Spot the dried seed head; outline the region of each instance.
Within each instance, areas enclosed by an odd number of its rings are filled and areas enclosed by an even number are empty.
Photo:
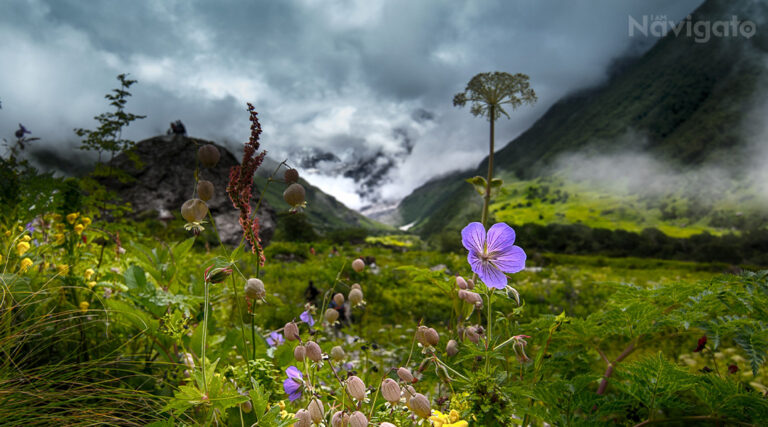
[[[367,418],[362,412],[358,411],[356,411],[351,415],[350,420],[350,427],[366,427],[368,426],[368,422]]]
[[[434,347],[438,345],[439,341],[439,335],[437,331],[433,328],[428,328],[424,333],[424,337],[427,344]]]
[[[363,294],[361,290],[359,289],[352,289],[350,292],[348,297],[350,302],[353,306],[359,305],[363,300]]]
[[[331,356],[333,360],[338,362],[343,360],[345,359],[346,355],[342,347],[338,346],[334,346],[331,350]]]
[[[322,351],[320,347],[315,341],[310,341],[305,344],[306,350],[306,357],[315,362],[318,362],[322,360]]]
[[[403,381],[407,383],[412,383],[414,378],[409,369],[405,367],[401,367],[397,370],[397,374],[399,378]]]
[[[252,410],[252,404],[250,400],[247,401],[240,404],[240,407],[244,413],[250,413]]]
[[[297,182],[299,178],[299,174],[297,170],[295,169],[287,169],[284,173],[284,178],[286,182],[290,184],[293,183]]]
[[[214,186],[212,182],[205,180],[198,181],[197,189],[198,197],[204,201],[208,201],[213,197],[214,193]]]
[[[208,144],[203,146],[199,148],[198,153],[198,158],[200,162],[204,167],[211,168],[215,166],[219,162],[220,158],[220,153],[217,147],[212,144]]]
[[[344,303],[345,301],[345,297],[340,293],[336,293],[333,298],[333,300],[337,307],[341,307]]]
[[[358,258],[353,261],[351,265],[352,265],[353,270],[359,273],[363,271],[365,267],[365,263],[362,259]]]
[[[401,390],[399,385],[395,381],[390,378],[386,378],[382,383],[381,388],[381,392],[383,397],[389,402],[393,404],[400,401],[401,394]]]
[[[458,344],[455,340],[451,339],[447,344],[446,348],[446,352],[449,357],[451,357],[455,356],[458,352],[459,351]]]
[[[301,184],[295,183],[287,187],[283,194],[283,197],[286,203],[293,207],[301,206],[305,202],[306,192],[304,188]]]
[[[358,283],[353,283],[355,284],[351,285],[351,289],[355,289],[362,290],[361,287],[362,286]]]
[[[199,222],[203,220],[208,212],[208,206],[203,200],[199,199],[189,199],[182,205],[181,210],[182,217],[188,222]]]
[[[331,422],[331,427],[346,427],[349,425],[350,417],[345,413],[341,411],[337,411],[337,412],[333,414]]]
[[[251,299],[262,299],[266,296],[264,283],[260,279],[256,278],[251,278],[247,280],[244,289],[245,296]]]
[[[350,395],[357,400],[360,401],[364,400],[366,393],[366,388],[364,383],[359,377],[355,376],[350,376],[347,380],[347,390]]]
[[[283,331],[285,340],[290,341],[297,340],[299,337],[299,330],[297,325],[292,322],[288,322],[285,326]]]
[[[295,360],[299,362],[303,362],[305,358],[306,354],[306,347],[302,345],[297,345],[294,349],[294,356]]]
[[[310,416],[312,420],[315,424],[320,424],[324,417],[324,410],[323,403],[318,399],[313,399],[309,404],[308,409]]]
[[[325,313],[324,315],[326,320],[330,323],[334,323],[339,317],[339,313],[336,309],[330,308],[328,308]]]
[[[299,409],[295,414],[295,420],[294,427],[311,427],[312,422],[312,418],[308,410],[304,409]]]
[[[477,328],[473,326],[470,326],[464,329],[465,338],[472,342],[476,344],[479,342],[479,335],[477,331]]]
[[[466,281],[463,277],[459,276],[456,276],[456,281],[457,285],[460,289],[465,290],[467,289],[468,285]]]
[[[431,408],[429,400],[422,394],[416,393],[410,400],[410,407],[414,414],[422,418],[426,419],[430,417],[431,413]]]
[[[425,336],[428,329],[427,327],[422,325],[418,327],[415,333],[415,337],[418,342],[423,346],[426,347],[428,344],[426,340],[426,336]]]

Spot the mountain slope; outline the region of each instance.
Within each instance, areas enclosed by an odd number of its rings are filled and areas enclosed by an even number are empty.
[[[506,175],[506,179],[530,179],[551,173],[551,167],[566,153],[606,154],[626,151],[643,152],[682,167],[709,164],[738,165],[746,142],[739,125],[765,77],[765,56],[768,51],[768,32],[759,32],[752,38],[713,38],[706,43],[697,43],[693,38],[668,36],[662,39],[647,52],[602,86],[572,94],[554,105],[524,133],[495,154],[496,175]],[[399,210],[405,224],[416,223],[413,229],[423,235],[430,235],[442,230],[454,230],[480,217],[480,199],[464,179],[476,175],[486,175],[487,159],[475,170],[451,174],[432,181],[417,189],[400,203]],[[694,21],[730,20],[731,16],[763,22],[768,13],[768,5],[762,2],[709,0],[692,14]]]

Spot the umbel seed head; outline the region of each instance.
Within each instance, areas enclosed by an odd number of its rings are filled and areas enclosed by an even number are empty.
[[[244,292],[247,297],[254,300],[258,299],[262,299],[266,296],[264,283],[260,279],[256,278],[250,278],[246,283],[244,288]]]
[[[299,174],[297,170],[295,169],[287,169],[284,173],[284,178],[286,182],[290,184],[295,183],[297,182],[299,178]]]
[[[203,146],[199,148],[198,153],[198,158],[200,162],[203,166],[207,168],[211,168],[215,167],[218,163],[220,159],[220,153],[218,149],[212,144],[208,144]]]
[[[214,194],[214,187],[213,183],[207,180],[198,181],[197,189],[198,197],[202,200],[206,202],[212,198]]]
[[[181,210],[182,217],[188,222],[199,222],[203,220],[208,212],[208,206],[203,200],[195,198],[196,199],[189,199],[182,205]]]
[[[309,341],[306,345],[306,357],[315,362],[318,362],[322,360],[322,351],[320,347],[317,343],[313,341]]]
[[[360,401],[364,400],[366,393],[366,388],[364,383],[359,377],[355,376],[350,376],[347,381],[347,390],[350,395],[357,400]]]
[[[295,183],[287,187],[283,194],[283,197],[286,203],[293,207],[301,206],[305,202],[306,192],[304,188],[301,184]]]
[[[363,271],[365,267],[365,263],[362,259],[358,258],[352,262],[351,267],[352,265],[353,270],[359,273]]]
[[[401,390],[399,385],[395,381],[390,378],[386,378],[382,383],[381,388],[382,396],[389,402],[393,404],[400,401],[401,394]]]
[[[328,308],[325,312],[324,316],[325,316],[326,321],[330,323],[334,323],[339,317],[339,313],[336,309],[330,308]]]
[[[285,325],[284,330],[284,334],[285,340],[290,341],[297,340],[299,337],[299,330],[297,324],[290,322]]]

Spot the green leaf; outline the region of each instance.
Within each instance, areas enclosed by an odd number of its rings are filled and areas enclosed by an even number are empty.
[[[475,176],[475,177],[467,179],[465,181],[473,185],[475,189],[480,195],[484,195],[486,191],[486,188],[487,182],[484,177],[479,176]]]
[[[748,326],[734,336],[734,340],[747,354],[752,370],[754,376],[758,376],[758,371],[765,361],[768,350],[768,334],[766,330],[762,330],[756,331]]]
[[[136,265],[132,265],[124,272],[124,278],[125,282],[129,289],[135,291],[139,293],[147,292],[148,290],[147,282],[144,270],[140,267]]]

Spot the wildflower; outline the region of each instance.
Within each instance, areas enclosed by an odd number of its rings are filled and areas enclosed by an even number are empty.
[[[90,304],[86,301],[83,301],[79,303],[79,307],[82,312],[85,313],[87,312],[89,305]]]
[[[271,346],[276,347],[284,343],[284,340],[283,335],[277,332],[272,332],[268,338],[266,339],[267,343]]]
[[[390,378],[386,378],[382,383],[381,387],[381,391],[382,395],[386,400],[392,404],[399,402],[401,397],[401,390],[399,385],[395,381]]]
[[[0,256],[0,262],[2,262],[3,257],[1,253]]]
[[[91,291],[97,284],[97,282],[95,281],[90,281],[86,284]]]
[[[30,236],[25,234],[25,235],[21,237],[21,241],[25,242],[29,242],[31,239],[31,237]]]
[[[444,414],[439,411],[435,410],[433,415],[429,418],[433,423],[435,427],[468,427],[468,422],[460,419],[460,414],[455,410],[451,410],[449,414]]]
[[[353,270],[359,273],[363,271],[365,267],[365,263],[362,259],[358,258],[352,262],[351,267],[352,265]]]
[[[19,256],[23,256],[30,248],[30,244],[26,241],[22,241],[17,244],[16,248]]]
[[[313,341],[309,341],[306,345],[306,357],[315,362],[320,362],[322,359],[322,351],[317,343]]]
[[[29,258],[23,258],[20,264],[20,272],[23,273],[33,264],[33,261]]]
[[[350,302],[353,306],[356,306],[362,303],[363,299],[363,294],[361,290],[353,288],[350,292],[348,296],[348,298]]]
[[[341,411],[338,411],[333,414],[331,421],[331,427],[337,427],[348,426],[350,421],[350,416],[345,413]]]
[[[299,362],[303,362],[305,358],[306,354],[306,347],[302,345],[297,345],[294,349],[294,358]]]
[[[300,315],[300,319],[311,327],[313,326],[315,322],[312,316],[309,312],[310,311],[305,311]]]
[[[92,220],[88,217],[82,217],[81,220],[82,224],[86,227],[90,225],[92,222]]]
[[[496,223],[486,233],[484,228],[480,222],[472,222],[462,230],[462,242],[465,248],[469,250],[468,258],[472,271],[478,275],[488,287],[499,289],[506,288],[507,280],[505,273],[515,273],[524,269],[525,265],[526,255],[522,248],[514,245],[515,231],[505,223]]]
[[[256,300],[257,299],[263,299],[266,295],[264,283],[260,279],[256,278],[252,278],[247,280],[244,290],[246,297]]]
[[[431,408],[429,400],[422,393],[417,393],[411,397],[409,402],[409,406],[415,415],[425,419],[431,416]]]
[[[59,245],[65,242],[65,235],[62,233],[57,233],[53,235],[54,239],[54,244]]]
[[[84,276],[86,280],[90,280],[91,278],[95,273],[95,272],[93,269],[89,268],[84,272]]]
[[[79,215],[79,213],[71,213],[66,216],[66,219],[69,224],[73,224]]]
[[[14,135],[15,135],[17,139],[19,139],[23,138],[25,134],[31,134],[31,132],[24,127],[20,122],[19,125],[19,129],[15,131]]]
[[[349,395],[359,401],[363,401],[366,395],[366,388],[364,383],[359,377],[352,375],[347,380],[347,384],[346,388]]]
[[[524,335],[518,335],[511,337],[514,341],[513,345],[513,349],[517,357],[518,363],[524,363],[530,361],[528,357],[525,352],[525,348],[527,344],[524,338],[531,338],[530,336]]]
[[[405,367],[401,367],[397,370],[397,374],[399,378],[403,381],[407,383],[413,382],[414,378],[409,369]]]
[[[705,347],[707,343],[707,335],[703,336],[698,340],[696,350],[695,348],[694,352],[700,352],[705,349]]]
[[[328,308],[325,313],[325,320],[332,324],[339,318],[339,313],[336,309],[332,308]]]
[[[734,374],[738,372],[738,367],[736,364],[732,364],[728,366],[728,371],[730,374]]]
[[[298,340],[300,336],[300,333],[297,325],[293,322],[289,322],[284,326],[283,330],[285,337],[288,341]]]
[[[339,362],[343,360],[346,356],[346,355],[342,347],[338,346],[334,346],[331,350],[331,356],[335,361]]]
[[[367,417],[360,411],[356,411],[350,416],[349,423],[349,427],[364,427],[369,425]]]
[[[74,226],[74,231],[79,235],[81,234],[85,227],[81,224],[78,224]]]
[[[215,268],[211,266],[206,269],[204,276],[204,280],[209,283],[215,284],[220,283],[227,279],[232,273],[232,269],[227,267]]]
[[[315,424],[319,425],[322,421],[324,417],[324,410],[323,403],[318,399],[312,399],[308,407],[309,412],[312,420]]]
[[[294,366],[291,366],[286,369],[286,373],[288,377],[283,381],[283,386],[285,393],[289,395],[289,400],[292,402],[296,400],[301,397],[302,392],[303,380],[303,376],[300,370]]]
[[[244,146],[243,158],[240,165],[233,166],[230,170],[230,178],[226,191],[235,208],[239,209],[240,213],[239,222],[246,238],[251,245],[252,252],[259,255],[259,264],[264,265],[264,257],[259,236],[259,226],[258,217],[251,218],[251,207],[250,202],[252,195],[252,186],[254,174],[263,161],[267,151],[255,154],[259,147],[259,137],[262,131],[254,106],[248,103],[248,109],[250,113],[251,129],[251,138]]]
[[[55,268],[57,268],[57,272],[62,275],[64,275],[68,273],[69,271],[69,266],[65,264],[60,264]]]

